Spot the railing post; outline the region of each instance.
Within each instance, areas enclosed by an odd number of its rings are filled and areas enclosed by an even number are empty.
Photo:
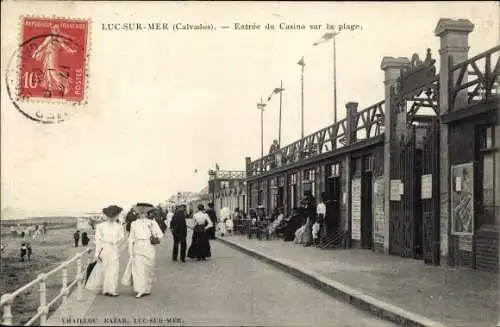
[[[46,281],[47,275],[45,274],[41,274],[38,276],[39,282],[40,304],[38,311],[41,315],[40,316],[40,326],[44,326],[46,323],[48,312],[47,304],[46,299]]]
[[[4,294],[1,298],[0,302],[5,302],[5,304],[3,308],[3,323],[1,324],[8,326],[12,325],[12,321],[13,315],[12,317],[11,307],[13,300],[13,299],[12,295],[8,294]]]
[[[83,280],[82,267],[82,258],[83,254],[79,256],[76,262],[76,277],[78,281],[77,284],[77,301],[81,301],[82,297],[82,293],[83,283],[82,278]]]
[[[62,270],[62,286],[61,290],[62,296],[62,305],[65,306],[67,301],[68,295],[68,291],[67,287],[68,283],[68,266],[67,262],[64,262]]]

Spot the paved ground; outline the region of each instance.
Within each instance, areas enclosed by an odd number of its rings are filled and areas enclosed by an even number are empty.
[[[172,262],[170,256],[172,236],[168,235],[168,239],[161,244],[158,252],[156,270],[157,277],[152,295],[136,300],[131,289],[122,287],[119,291],[121,295],[116,298],[97,296],[87,313],[77,318],[96,319],[93,323],[81,325],[113,325],[103,318],[126,320],[129,325],[162,325],[153,321],[134,321],[133,318],[163,320],[163,325],[172,325],[181,320],[184,325],[293,326],[395,326],[391,323],[377,318],[348,304],[341,302],[274,267],[245,255],[216,241],[211,243],[214,257],[204,262],[190,261],[184,263]],[[68,322],[63,325],[77,325]]]
[[[365,250],[342,250],[338,249],[324,250],[308,247],[280,240],[260,241],[239,235],[225,238],[246,247],[253,249],[263,254],[300,264],[328,278],[411,312],[454,326],[495,326],[499,317],[498,275],[486,272],[429,266],[420,261],[384,255]]]

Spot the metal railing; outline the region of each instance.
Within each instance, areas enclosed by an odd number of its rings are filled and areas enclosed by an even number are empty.
[[[18,295],[32,288],[38,284],[40,296],[40,304],[35,315],[23,326],[32,326],[39,318],[39,325],[42,326],[46,325],[49,309],[55,305],[62,298],[61,307],[66,305],[68,296],[72,288],[76,285],[77,297],[78,302],[82,299],[83,281],[85,277],[85,271],[82,269],[83,265],[82,257],[86,254],[88,254],[93,250],[89,248],[61,264],[49,272],[40,274],[36,279],[13,292],[2,295],[0,299],[0,308],[3,308],[3,320],[2,325],[13,325],[12,305]],[[58,295],[47,304],[46,291],[47,283],[47,279],[61,270],[62,286]],[[68,285],[68,267],[76,261],[76,275],[75,280]],[[90,261],[87,255],[85,265]]]

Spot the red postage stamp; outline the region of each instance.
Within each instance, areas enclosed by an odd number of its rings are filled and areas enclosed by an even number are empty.
[[[19,98],[25,100],[59,100],[80,103],[85,100],[87,77],[87,60],[89,25],[89,21],[76,19],[23,17],[22,22],[18,93]]]

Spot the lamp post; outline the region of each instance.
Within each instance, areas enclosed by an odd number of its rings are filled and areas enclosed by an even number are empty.
[[[263,152],[263,113],[265,109],[266,104],[263,102],[262,97],[260,103],[257,103],[257,107],[261,112],[261,158],[263,158],[264,157]]]
[[[333,99],[334,113],[334,123],[338,122],[337,121],[337,98],[336,77],[336,36],[341,33],[337,32],[329,32],[324,34],[321,38],[321,39],[314,43],[313,42],[313,46],[316,46],[327,41],[327,40],[331,39],[334,41],[332,42],[333,48],[333,93],[334,101]]]
[[[302,57],[297,64],[301,66],[301,138],[305,137],[304,136],[304,70],[305,64],[304,57]]]

